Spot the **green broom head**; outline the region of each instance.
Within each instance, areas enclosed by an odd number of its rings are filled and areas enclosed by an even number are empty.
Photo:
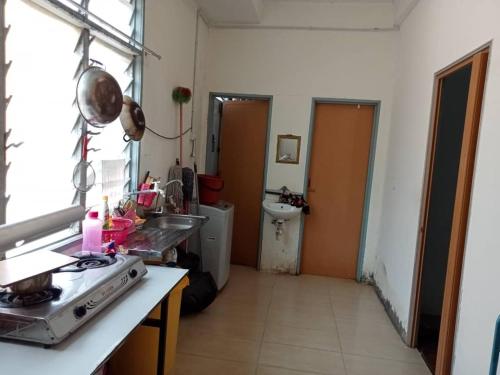
[[[191,98],[192,94],[190,89],[189,88],[181,87],[175,87],[172,93],[172,97],[174,101],[174,102],[183,104],[184,103],[188,103]]]

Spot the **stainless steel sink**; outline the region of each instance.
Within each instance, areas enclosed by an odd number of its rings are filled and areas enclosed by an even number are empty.
[[[143,229],[138,230],[129,236],[123,246],[127,249],[129,254],[141,256],[145,262],[156,263],[160,263],[164,261],[164,257],[168,250],[178,245],[187,239],[201,227],[205,223],[209,220],[207,216],[181,215],[168,214],[166,215],[150,219],[145,223]]]
[[[169,215],[155,218],[148,221],[145,225],[147,227],[155,227],[164,230],[188,230],[192,228],[198,224],[201,218],[197,216],[185,215]]]

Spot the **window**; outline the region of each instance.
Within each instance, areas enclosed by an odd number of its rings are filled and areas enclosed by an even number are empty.
[[[142,39],[142,0],[82,0],[78,3],[70,0],[3,1],[5,19],[3,23],[9,27],[5,40],[5,89],[7,100],[4,124],[0,124],[0,131],[8,131],[7,149],[0,149],[0,154],[5,152],[5,162],[0,156],[0,225],[18,222],[64,209],[76,204],[85,204],[87,208],[99,204],[103,192],[116,199],[136,181],[137,165],[137,145],[133,142],[127,143],[122,140],[123,132],[119,119],[103,128],[88,127],[90,139],[88,159],[96,172],[96,184],[88,193],[78,192],[73,185],[73,170],[80,160],[84,125],[76,104],[75,91],[78,78],[91,59],[99,61],[118,81],[124,94],[140,100],[140,66],[142,59],[141,45],[134,41]],[[76,232],[74,228],[59,232],[62,238]],[[104,30],[103,20],[114,27]],[[79,4],[90,12],[82,11]]]

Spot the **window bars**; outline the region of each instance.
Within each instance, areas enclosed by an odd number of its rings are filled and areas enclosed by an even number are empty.
[[[126,85],[125,93],[140,102],[141,96],[142,60],[144,55],[149,54],[160,59],[159,55],[142,44],[143,37],[144,5],[144,0],[120,0],[132,9],[129,21],[130,35],[126,34],[89,10],[89,3],[100,0],[81,0],[80,4],[71,0],[27,0],[40,6],[68,22],[82,29],[74,50],[80,57],[74,76],[75,83],[82,71],[89,66],[91,45],[96,38],[115,48],[134,56],[126,70],[128,74],[132,77]],[[7,195],[7,176],[9,168],[7,161],[7,149],[20,145],[8,142],[10,131],[7,131],[6,117],[7,109],[10,100],[6,92],[6,78],[11,62],[6,62],[5,46],[10,26],[5,26],[5,6],[6,0],[0,0],[0,225],[6,223],[6,209],[9,199]],[[129,190],[137,185],[137,172],[139,149],[139,145],[127,143],[123,149],[124,154],[126,155],[125,166],[126,183],[123,189]],[[73,157],[81,158],[81,148],[84,137],[95,136],[100,133],[94,129],[90,129],[79,114],[71,131],[80,135],[77,144],[74,149]],[[73,203],[86,208],[86,194],[76,191],[73,197]],[[38,233],[33,239],[43,237],[43,233]]]

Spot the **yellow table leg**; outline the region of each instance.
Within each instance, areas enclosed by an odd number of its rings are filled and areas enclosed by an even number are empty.
[[[152,327],[140,326],[131,334],[124,344],[113,356],[109,362],[109,374],[114,375],[156,375],[157,357],[159,333],[159,329]],[[189,285],[188,277],[184,277],[178,285],[169,293],[168,302],[167,334],[165,352],[165,366],[164,375],[171,374],[175,364],[176,351],[179,323],[182,290]],[[160,319],[160,308],[158,305],[150,315],[149,318]]]

